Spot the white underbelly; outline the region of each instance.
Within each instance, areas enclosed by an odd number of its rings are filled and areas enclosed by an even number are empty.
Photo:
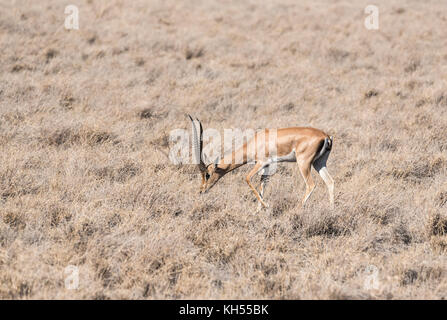
[[[294,148],[289,154],[282,156],[269,158],[269,162],[271,163],[286,162],[296,162],[296,153]]]

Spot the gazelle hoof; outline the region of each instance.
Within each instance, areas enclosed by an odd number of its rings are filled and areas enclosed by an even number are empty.
[[[257,212],[258,212],[265,208],[265,209],[269,208],[269,205],[266,203],[259,203],[257,207]]]

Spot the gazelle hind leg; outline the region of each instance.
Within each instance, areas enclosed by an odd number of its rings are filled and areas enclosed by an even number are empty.
[[[334,205],[334,182],[327,169],[327,167],[322,167],[318,172],[324,181],[328,189],[329,195],[330,204],[333,209]]]
[[[328,189],[331,208],[334,208],[334,182],[328,171],[326,164],[328,157],[330,152],[326,152],[323,156],[315,161],[313,165],[315,169],[319,174],[325,183]]]
[[[312,193],[315,188],[315,184],[312,178],[311,173],[311,163],[310,161],[298,160],[297,163],[301,174],[305,182],[306,186],[306,190],[305,195],[302,201],[302,206],[304,206],[306,202]]]

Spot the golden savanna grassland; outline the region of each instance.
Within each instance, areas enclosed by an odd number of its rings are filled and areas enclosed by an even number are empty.
[[[0,1],[0,299],[119,299],[249,298],[296,299],[447,299],[447,1],[374,1],[379,10],[379,30],[369,30],[364,27],[366,1],[325,1],[271,0],[261,1],[83,0]],[[327,166],[335,181],[335,209],[330,209],[325,183],[313,172],[317,187],[304,209],[300,204],[305,187],[295,164],[282,164],[264,194],[271,207],[256,214],[256,200],[243,179],[251,166],[244,166],[224,177],[208,194],[198,195],[200,179],[196,166],[171,164],[167,159],[171,129],[190,129],[187,112],[199,117],[206,128],[253,128],[299,126],[314,126],[336,137]],[[65,7],[71,3],[79,8],[79,30],[64,29]],[[79,268],[79,285],[76,290],[66,286],[68,265]]]

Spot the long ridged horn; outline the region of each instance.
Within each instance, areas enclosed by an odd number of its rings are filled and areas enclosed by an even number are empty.
[[[199,161],[198,167],[201,172],[206,172],[206,166],[202,159],[203,143],[203,128],[201,123],[197,118],[194,120],[188,113],[188,117],[190,118],[192,124],[193,134],[193,152],[195,156]],[[199,133],[195,124],[196,120],[199,124]]]

